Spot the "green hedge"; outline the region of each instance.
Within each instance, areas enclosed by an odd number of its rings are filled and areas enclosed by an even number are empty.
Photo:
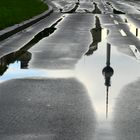
[[[41,13],[48,9],[48,6],[42,2],[40,1],[42,0],[0,0],[0,30],[13,25],[21,22]]]

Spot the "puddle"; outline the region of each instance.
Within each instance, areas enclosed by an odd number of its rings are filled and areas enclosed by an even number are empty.
[[[86,13],[99,14],[101,14],[102,13],[100,9],[99,8],[97,3],[93,2],[94,8],[94,10],[90,11],[86,9],[85,10]]]
[[[96,19],[95,24],[95,28],[91,29],[90,31],[92,36],[92,40],[93,40],[89,47],[89,50],[84,54],[86,55],[89,56],[87,55],[92,55],[94,52],[95,51],[98,49],[98,43],[100,42],[107,37],[108,31],[107,29],[103,29],[101,26],[99,18],[97,16],[95,17]]]
[[[70,10],[68,11],[64,11],[66,10],[60,9],[61,14],[62,13],[65,13],[70,14],[71,13],[75,13],[79,6],[80,5],[79,0],[75,3],[75,6]]]
[[[28,77],[33,77],[48,78],[65,78],[74,77],[75,75],[74,71],[67,69],[69,70],[53,70],[37,69],[26,69],[22,67],[20,66],[22,66],[22,62],[18,61],[18,58],[15,63],[14,61],[14,63],[9,65],[6,70],[7,71],[2,71],[1,73],[0,82],[13,79]]]
[[[96,26],[92,29],[92,33],[93,42],[90,44],[89,49],[78,63],[74,70],[56,70],[34,69],[28,69],[28,63],[31,58],[31,53],[24,49],[18,51],[10,54],[0,59],[1,73],[0,82],[11,79],[30,77],[62,78],[75,77],[82,81],[88,90],[94,105],[99,118],[104,121],[106,118],[111,119],[113,114],[114,103],[117,96],[122,87],[128,83],[138,78],[140,74],[139,70],[140,68],[140,64],[136,60],[129,57],[118,52],[116,48],[107,42],[106,36],[107,38],[108,30],[102,29],[98,17],[96,17]],[[134,68],[137,67],[137,69]],[[132,73],[133,70],[133,75]]]
[[[49,27],[44,29],[44,30],[40,32],[36,35],[35,36],[35,37],[24,46],[23,46],[21,50],[27,50],[36,44],[44,38],[48,37],[52,34],[54,33],[57,28],[55,26],[64,18],[61,18],[58,20],[53,24]]]
[[[100,22],[98,16],[96,16],[95,28],[94,28],[89,31],[91,35],[91,42],[89,42],[89,47],[87,51],[79,61],[74,69],[55,70],[41,69],[27,69],[29,61],[32,59],[32,54],[27,50],[32,47],[41,40],[46,37],[52,34],[57,30],[56,25],[63,19],[60,19],[50,26],[50,28],[47,28],[38,34],[29,42],[21,49],[13,53],[9,54],[5,56],[0,59],[0,83],[7,80],[21,78],[25,78],[25,77],[30,79],[31,77],[35,78],[50,78],[59,79],[63,78],[64,82],[61,86],[65,83],[65,78],[75,78],[82,82],[86,88],[88,92],[91,101],[96,114],[98,124],[96,129],[97,129],[96,134],[98,138],[104,139],[100,132],[104,133],[104,132],[108,131],[111,136],[111,140],[115,139],[115,135],[113,131],[112,120],[113,122],[114,114],[116,113],[115,106],[121,90],[122,90],[125,85],[132,83],[139,78],[140,74],[140,64],[137,60],[139,57],[139,53],[134,46],[129,46],[135,55],[137,59],[134,59],[117,51],[117,49],[111,44],[109,44],[107,40],[108,30],[101,27]],[[68,91],[66,87],[70,84],[68,82],[65,86],[67,93]],[[79,89],[74,90],[80,93]],[[57,85],[60,86],[58,80]],[[136,34],[138,37],[138,30]],[[54,88],[53,91],[57,92]],[[81,101],[77,99],[76,101]],[[59,91],[59,87],[57,90]],[[64,113],[63,111],[61,115]],[[48,90],[51,91],[51,89]]]
[[[113,5],[109,2],[107,0],[106,4],[110,6],[113,10],[113,13],[116,14],[125,14],[125,12],[119,10],[113,7]]]
[[[140,28],[137,27],[131,20],[124,16],[121,16],[126,24],[127,24],[131,33],[139,39],[140,39]]]
[[[8,65],[12,63],[16,63],[14,62],[18,61],[20,62],[20,68],[22,69],[26,69],[28,68],[28,64],[32,57],[32,55],[29,51],[28,53],[28,50],[44,38],[48,37],[55,32],[56,28],[57,30],[56,25],[63,19],[61,18],[58,20],[48,28],[45,29],[36,35],[35,36],[34,38],[25,45],[19,50],[15,52],[14,52],[2,57],[1,59],[0,57],[0,75],[3,75],[6,70],[8,69]]]
[[[89,5],[87,4],[85,4],[85,1],[83,5],[82,1],[80,1],[78,0],[74,5],[73,7],[73,5],[68,7],[69,8],[62,8],[64,9],[61,8],[59,9],[61,13],[68,13],[66,14],[75,13],[86,13],[84,12],[88,13],[97,14],[101,14],[102,13],[97,4],[97,3],[90,1]],[[94,10],[89,10],[89,9],[93,9]],[[90,8],[93,7],[95,8]]]

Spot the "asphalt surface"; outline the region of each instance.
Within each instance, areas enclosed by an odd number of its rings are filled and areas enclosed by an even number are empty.
[[[140,66],[139,62],[140,56],[140,35],[139,31],[140,25],[140,2],[128,1],[115,1],[97,0],[93,1],[85,0],[78,1],[72,0],[46,0],[53,7],[54,13],[30,27],[0,42],[0,121],[0,139],[3,140],[78,140],[140,140],[140,99],[139,94],[140,90],[139,85]],[[107,71],[104,72],[105,67]]]
[[[96,122],[94,111],[91,105],[90,100],[86,93],[86,91],[82,84],[75,79],[24,79],[12,80],[5,83],[1,84],[1,97],[0,118],[1,122],[0,131],[2,140],[12,140],[17,139],[21,140],[26,139],[38,139],[42,140],[47,139],[51,140],[54,139],[58,140],[59,139],[65,140],[66,139],[91,139],[94,134]]]

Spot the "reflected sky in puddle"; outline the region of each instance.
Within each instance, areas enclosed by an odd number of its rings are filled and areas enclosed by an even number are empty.
[[[99,115],[98,117],[101,117],[101,119],[105,119],[106,113],[106,88],[104,84],[105,82],[104,76],[102,75],[102,71],[106,64],[106,53],[105,55],[107,43],[105,40],[101,43],[99,43],[98,51],[94,52],[94,54],[89,57],[85,56],[84,57],[79,63],[76,69],[77,75],[77,76],[86,86],[94,103],[95,108]],[[120,90],[123,86],[131,81],[135,80],[140,74],[139,70],[140,66],[139,62],[125,55],[119,53],[114,46],[111,46],[111,66],[114,70],[114,74],[111,79],[111,87],[109,87],[109,118],[113,117],[112,116],[114,106],[114,102]],[[137,67],[137,69],[134,68]]]
[[[114,139],[114,129],[112,121],[113,121],[114,117],[114,113],[116,112],[115,107],[116,109],[116,104],[115,104],[119,97],[118,96],[120,92],[124,86],[131,82],[133,83],[135,80],[139,78],[140,74],[140,63],[136,59],[129,57],[126,55],[119,53],[115,47],[111,45],[111,61],[110,59],[111,65],[109,65],[113,68],[114,72],[113,76],[111,78],[111,86],[109,86],[108,97],[107,96],[107,87],[105,84],[105,78],[102,74],[102,70],[106,65],[106,53],[107,41],[105,40],[98,44],[98,50],[93,53],[93,55],[89,56],[83,56],[85,57],[81,60],[79,62],[76,69],[76,75],[79,80],[85,85],[87,89],[91,99],[97,116],[98,122],[97,130],[96,135],[97,133],[97,138],[104,139],[104,135],[105,133],[108,139],[111,135],[111,139]]]
[[[14,62],[14,63],[9,65],[9,67],[5,73],[0,77],[0,82],[5,81],[11,79],[30,77],[61,78],[75,77],[79,79],[86,87],[92,100],[99,119],[103,121],[104,120],[106,119],[106,93],[105,78],[102,73],[103,68],[106,66],[106,54],[107,40],[105,39],[100,43],[98,45],[98,50],[94,51],[92,55],[88,56],[84,55],[82,59],[80,60],[76,66],[75,70],[56,70],[34,69],[21,69],[21,62],[19,61]],[[112,117],[115,99],[116,99],[119,92],[123,86],[135,80],[139,77],[140,73],[139,68],[140,70],[140,63],[136,59],[129,57],[126,55],[119,53],[114,46],[111,46],[111,59],[110,61],[111,65],[110,65],[114,70],[114,74],[111,78],[111,86],[109,86],[109,110],[108,119],[110,120]]]
[[[21,63],[22,62],[18,61],[14,63],[9,65],[9,67],[7,71],[1,76],[0,81],[0,82],[12,79],[20,78],[29,77],[36,77],[51,78],[49,77],[54,78],[63,78],[74,77],[74,72],[71,70],[47,70],[43,69],[45,70],[41,69],[21,69]]]

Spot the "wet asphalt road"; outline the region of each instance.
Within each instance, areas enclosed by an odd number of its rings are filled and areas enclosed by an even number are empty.
[[[139,84],[140,66],[139,62],[140,56],[140,35],[139,31],[140,25],[140,17],[139,2],[112,1],[98,0],[93,1],[55,0],[47,1],[54,9],[54,13],[48,17],[32,26],[1,42],[0,43],[0,107],[0,139],[3,140],[90,140],[140,140],[140,91]]]

